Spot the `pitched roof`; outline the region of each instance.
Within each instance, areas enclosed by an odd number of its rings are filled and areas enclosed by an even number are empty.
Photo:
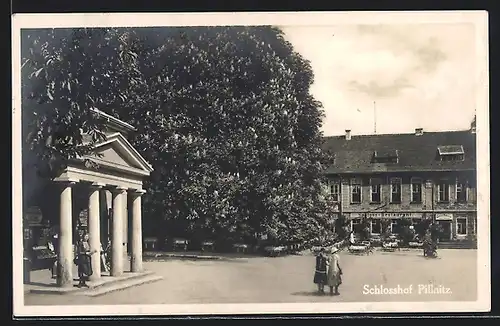
[[[474,170],[476,166],[476,135],[467,130],[462,131],[425,132],[421,135],[409,134],[386,134],[351,136],[350,140],[345,139],[345,136],[336,136],[324,137],[323,149],[330,151],[334,154],[334,163],[326,168],[325,174],[348,173],[356,173],[418,171]],[[451,152],[463,148],[464,154],[464,160],[439,160],[439,151]],[[379,163],[373,160],[379,153],[397,153],[398,160],[386,163]]]
[[[97,114],[97,116],[102,118],[109,124],[120,129],[122,129],[125,131],[136,131],[135,127],[119,119],[96,108],[89,109],[93,112]]]

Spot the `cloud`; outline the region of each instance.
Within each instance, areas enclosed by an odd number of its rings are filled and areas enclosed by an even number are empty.
[[[367,83],[360,83],[357,81],[351,81],[349,84],[351,90],[361,92],[374,97],[394,97],[400,94],[404,90],[408,88],[413,88],[413,86],[409,83],[407,79],[403,78],[399,78],[387,84],[382,84],[374,80],[372,80]]]
[[[431,73],[437,70],[441,63],[447,59],[447,55],[439,48],[439,44],[436,38],[430,38],[426,43],[419,47],[414,50],[414,56],[418,59],[417,64],[414,69],[418,71],[422,71],[425,73]]]
[[[421,78],[430,78],[447,59],[447,55],[440,46],[438,39],[432,36],[419,34],[414,26],[401,26],[379,25],[359,25],[355,30],[361,44],[359,51],[370,53],[374,51],[385,52],[387,57],[393,57],[392,63],[377,74],[368,77],[364,75],[348,81],[348,87],[351,91],[365,94],[372,98],[389,97],[396,97],[407,88],[412,88]],[[391,80],[387,80],[389,76],[393,76]],[[377,67],[376,62],[372,63]]]

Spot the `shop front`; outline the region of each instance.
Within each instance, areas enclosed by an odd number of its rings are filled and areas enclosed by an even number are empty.
[[[366,218],[370,220],[371,235],[381,235],[384,231],[385,224],[387,224],[390,234],[397,234],[402,226],[401,221],[404,219],[409,221],[410,225],[414,225],[419,224],[423,217],[423,213],[409,212],[394,213],[392,212],[379,212],[375,213],[368,213],[364,214]]]
[[[32,270],[40,270],[45,269],[49,270],[53,267],[57,257],[53,248],[50,247],[51,239],[53,232],[52,228],[49,222],[43,218],[41,208],[34,206],[25,209],[23,219],[23,261],[24,283],[30,283],[30,274]]]
[[[444,242],[451,241],[453,238],[453,224],[454,218],[453,213],[439,213],[435,214],[435,219],[436,223],[440,226],[441,230],[439,237],[439,241]]]

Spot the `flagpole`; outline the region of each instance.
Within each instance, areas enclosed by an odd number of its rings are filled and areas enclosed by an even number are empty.
[[[378,133],[377,132],[376,117],[376,103],[374,100],[373,104],[374,112],[374,134]]]

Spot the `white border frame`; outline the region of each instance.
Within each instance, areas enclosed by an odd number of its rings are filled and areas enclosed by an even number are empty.
[[[452,312],[489,311],[491,306],[490,276],[489,181],[489,116],[488,13],[484,11],[450,11],[428,12],[421,11],[403,12],[297,12],[274,13],[265,12],[243,13],[187,13],[169,14],[159,13],[27,14],[17,14],[12,17],[12,71],[13,75],[12,138],[13,153],[12,176],[13,206],[12,217],[13,251],[13,315],[18,316],[69,316],[138,315],[142,314],[153,315],[243,314],[300,313],[334,313],[387,312]],[[249,304],[120,305],[106,306],[88,305],[82,306],[23,306],[22,257],[22,226],[21,219],[16,217],[22,216],[22,199],[20,195],[22,186],[21,157],[20,72],[20,28],[95,27],[124,26],[135,27],[150,26],[249,25],[278,25],[311,26],[332,25],[333,21],[336,25],[361,23],[366,24],[449,23],[470,23],[475,26],[476,70],[475,78],[477,87],[476,109],[477,115],[476,127],[477,141],[477,189],[478,193],[477,210],[478,219],[477,231],[480,235],[478,242],[477,270],[478,274],[477,300],[468,302],[345,302],[327,303]]]

